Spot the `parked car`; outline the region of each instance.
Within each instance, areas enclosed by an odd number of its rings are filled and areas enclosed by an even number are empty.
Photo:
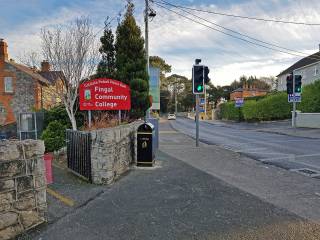
[[[176,115],[172,113],[169,113],[168,116],[168,120],[176,120]]]

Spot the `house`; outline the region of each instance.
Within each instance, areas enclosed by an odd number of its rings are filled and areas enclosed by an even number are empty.
[[[41,69],[39,70],[34,67],[32,68],[17,63],[13,60],[8,58],[8,44],[2,39],[0,39],[0,125],[2,129],[6,126],[17,122],[20,113],[29,112],[43,108],[47,109],[57,104],[61,101],[58,93],[62,86],[63,74],[59,71],[50,71],[50,64],[46,61],[41,62]]]
[[[280,91],[285,91],[286,89],[286,77],[294,72],[295,75],[302,75],[302,86],[307,85],[314,82],[315,81],[320,79],[320,44],[319,47],[319,52],[317,52],[311,55],[300,60],[285,70],[283,71],[277,76],[278,80],[278,85],[277,90]]]
[[[269,90],[265,90],[256,88],[254,84],[250,86],[248,84],[244,84],[243,87],[239,88],[235,90],[230,93],[230,100],[234,100],[237,98],[247,98],[259,96],[263,96],[267,95],[268,91]]]

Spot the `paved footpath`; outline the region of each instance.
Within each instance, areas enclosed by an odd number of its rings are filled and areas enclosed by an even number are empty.
[[[50,224],[39,234],[32,236],[32,239],[54,240],[61,239],[93,240],[98,239],[104,240],[113,239],[117,240],[146,239],[162,240],[179,239],[183,240],[194,239],[212,239],[216,240],[223,239],[280,239],[320,239],[318,238],[300,238],[307,235],[302,232],[306,229],[310,232],[314,232],[314,227],[295,214],[266,202],[219,179],[176,158],[181,156],[180,152],[194,151],[190,144],[190,140],[182,134],[176,132],[164,122],[161,126],[161,150],[157,155],[157,166],[153,168],[144,168],[134,169],[113,185],[105,188],[102,194],[84,206]],[[184,158],[192,158],[196,162],[199,158],[191,154]],[[292,233],[299,238],[286,237]]]

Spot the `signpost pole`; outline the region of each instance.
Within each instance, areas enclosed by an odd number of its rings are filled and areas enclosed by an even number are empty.
[[[199,94],[196,94],[196,147],[199,147]]]
[[[118,114],[119,126],[121,123],[121,109],[120,111],[119,109]]]
[[[88,113],[88,118],[89,128],[91,128],[91,110],[89,110]]]

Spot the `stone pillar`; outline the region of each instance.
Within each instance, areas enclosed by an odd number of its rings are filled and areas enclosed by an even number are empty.
[[[0,239],[4,240],[13,238],[17,235],[46,221],[46,214],[47,210],[46,199],[46,188],[44,164],[43,158],[44,150],[44,146],[43,141],[29,140],[23,141],[0,141]]]

